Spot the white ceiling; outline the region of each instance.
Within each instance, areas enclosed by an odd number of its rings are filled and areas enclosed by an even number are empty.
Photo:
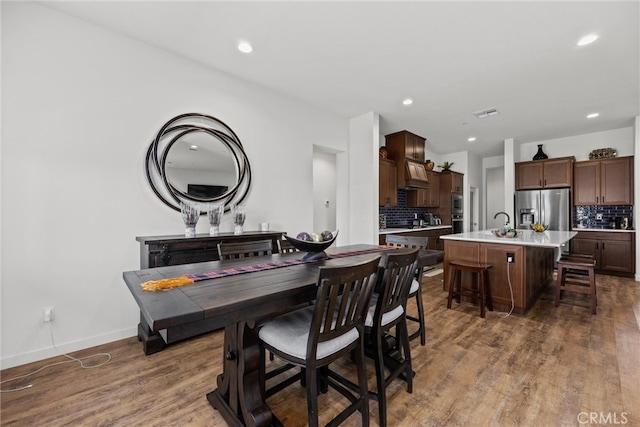
[[[47,2],[43,4],[289,96],[349,118],[373,111],[380,114],[382,135],[405,129],[429,139],[428,150],[443,154],[468,150],[482,157],[502,154],[503,140],[510,137],[519,142],[530,142],[632,126],[640,111],[640,28],[639,1],[501,2],[472,1],[468,2],[375,2],[371,1],[303,2],[262,1],[256,2],[181,1],[103,2]],[[252,42],[255,51],[249,55],[239,53],[235,46],[240,39]],[[472,112],[496,107],[501,114],[485,119],[476,119]],[[578,38],[596,32],[600,38],[590,46],[576,47]],[[407,96],[415,102],[408,108],[400,103]],[[599,111],[599,118],[586,120],[586,114]],[[467,142],[468,136],[478,137],[474,145]]]

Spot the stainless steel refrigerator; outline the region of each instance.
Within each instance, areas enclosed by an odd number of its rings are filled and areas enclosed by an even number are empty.
[[[570,213],[571,205],[570,188],[560,188],[558,189],[532,190],[524,190],[516,191],[515,198],[515,213],[516,217],[515,222],[517,229],[530,229],[530,225],[537,223],[548,225],[548,230],[570,231],[571,223]],[[557,254],[559,256],[560,251],[569,251],[569,243],[564,247],[560,248]]]

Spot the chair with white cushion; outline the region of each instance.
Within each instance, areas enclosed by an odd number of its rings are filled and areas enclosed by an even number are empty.
[[[388,254],[385,262],[383,276],[377,291],[372,297],[368,314],[365,319],[365,331],[366,335],[365,354],[373,359],[376,371],[377,389],[375,393],[370,392],[370,396],[379,402],[379,421],[381,426],[387,426],[387,408],[386,389],[393,380],[402,375],[407,383],[407,392],[412,393],[412,379],[413,375],[409,340],[406,317],[406,306],[408,290],[416,270],[418,249],[403,250]],[[386,341],[390,335],[390,331],[395,328],[395,347],[391,351],[387,348]],[[389,371],[388,377],[385,371]]]
[[[300,373],[292,378],[304,378],[306,388],[308,415],[308,425],[318,426],[318,376],[321,367],[326,385],[330,386],[349,399],[351,404],[327,425],[338,425],[356,411],[361,413],[362,425],[369,426],[367,381],[364,360],[364,319],[376,282],[380,257],[376,256],[366,261],[334,267],[320,267],[317,283],[317,292],[314,305],[296,310],[267,321],[259,328],[258,339],[261,348],[262,368],[264,370],[265,349],[270,351],[288,363],[303,368]],[[349,358],[353,356],[358,380],[358,395],[343,387],[334,379],[329,368],[329,364],[342,357]],[[266,373],[262,371],[261,378],[265,382]],[[264,391],[265,387],[263,382],[263,391],[268,396],[270,390]],[[294,381],[286,380],[287,385]]]
[[[418,265],[415,273],[415,277],[411,284],[408,295],[409,299],[415,298],[417,309],[417,317],[408,315],[406,319],[418,323],[418,328],[414,333],[410,334],[409,339],[412,340],[420,336],[420,342],[423,347],[426,343],[426,334],[424,316],[424,312],[422,296],[422,279],[425,265]],[[437,254],[437,262],[442,262],[444,255],[444,251],[428,250],[429,238],[425,236],[409,236],[388,234],[386,237],[386,244],[389,246],[394,246],[408,248],[417,248],[427,252]]]

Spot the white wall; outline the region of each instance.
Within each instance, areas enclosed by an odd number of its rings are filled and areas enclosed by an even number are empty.
[[[347,229],[341,229],[340,234],[348,230],[350,240],[355,242],[371,244],[378,244],[378,200],[379,194],[378,190],[379,138],[379,116],[375,113],[367,113],[350,120],[349,127],[349,160],[348,176],[350,192],[349,205],[350,216]]]
[[[41,320],[43,306],[55,305],[54,337],[60,351],[70,351],[135,335],[139,316],[137,306],[122,280],[122,272],[139,268],[139,249],[135,236],[183,233],[184,227],[179,213],[168,208],[153,194],[146,181],[143,168],[146,149],[155,133],[168,119],[185,112],[203,112],[220,118],[236,132],[246,149],[252,167],[253,185],[247,200],[247,229],[257,229],[260,222],[271,222],[271,228],[292,233],[313,228],[312,162],[314,145],[345,154],[348,149],[348,121],[76,19],[34,3],[2,2],[2,186],[1,358],[2,369],[57,354],[51,347],[49,332]],[[340,181],[338,222],[348,220],[346,181]],[[338,179],[347,175],[345,157],[337,156]],[[228,217],[223,220],[221,231],[232,231],[233,225]],[[201,220],[196,231],[208,233],[208,224]]]
[[[551,158],[573,156],[579,161],[589,160],[589,154],[593,149],[608,148],[614,148],[617,152],[617,157],[634,155],[634,128],[632,126],[613,130],[547,140],[530,143],[522,143],[516,151],[516,162],[532,160],[538,149],[538,144],[542,144],[544,152]]]

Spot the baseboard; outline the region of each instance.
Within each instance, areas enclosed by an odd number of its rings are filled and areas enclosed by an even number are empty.
[[[57,348],[49,347],[17,355],[5,357],[0,360],[0,370],[14,367],[58,356],[65,353],[70,353],[115,341],[122,339],[129,338],[133,336],[137,336],[137,326],[132,328],[128,328],[118,331],[111,332],[106,334],[68,343],[60,344],[56,343]]]

